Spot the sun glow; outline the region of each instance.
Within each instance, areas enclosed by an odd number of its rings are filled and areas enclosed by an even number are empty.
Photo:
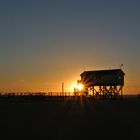
[[[70,91],[73,92],[74,92],[74,90],[77,85],[77,83],[75,82],[73,82],[70,87]]]
[[[70,89],[73,93],[74,90],[82,91],[80,90],[83,90],[84,86],[80,83],[75,82],[71,85]]]
[[[81,84],[79,84],[75,87],[80,91],[83,89],[83,85]]]

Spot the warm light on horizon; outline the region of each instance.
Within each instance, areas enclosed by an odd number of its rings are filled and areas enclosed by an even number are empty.
[[[81,84],[79,84],[75,87],[80,91],[83,89],[83,85]]]
[[[70,92],[74,92],[74,88],[77,86],[77,82],[76,81],[71,84],[69,90],[70,88]]]
[[[83,85],[79,83],[77,84],[76,80],[75,83],[74,81],[72,85],[71,83],[70,90],[72,92],[74,92],[74,89],[81,91],[84,87]]]

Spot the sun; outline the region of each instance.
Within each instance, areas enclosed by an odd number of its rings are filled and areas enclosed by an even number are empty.
[[[72,91],[76,90],[80,91],[84,89],[84,87],[81,83],[73,82],[75,83],[71,84],[70,91],[74,92]]]
[[[79,84],[75,87],[80,91],[84,89],[82,88],[84,88],[82,84]]]

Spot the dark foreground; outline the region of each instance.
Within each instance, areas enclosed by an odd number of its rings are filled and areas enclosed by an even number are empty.
[[[0,139],[4,140],[17,139],[21,140],[24,139],[36,139],[40,140],[44,139],[48,140],[51,139],[62,140],[95,139],[113,139],[111,140],[118,139],[122,139],[131,140],[140,139],[140,99],[134,99],[112,100],[113,101],[105,100],[91,100],[87,99],[83,100],[79,98],[80,99],[67,99],[63,100],[62,98],[57,99],[50,98],[52,99],[38,100],[30,100],[8,99],[0,99]]]

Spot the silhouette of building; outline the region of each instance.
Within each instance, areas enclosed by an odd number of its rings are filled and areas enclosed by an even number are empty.
[[[102,95],[105,97],[113,97],[118,95],[122,95],[123,91],[124,81],[124,77],[125,73],[120,69],[113,69],[109,70],[105,70],[91,71],[84,71],[84,72],[80,74],[81,78],[81,80],[76,81],[84,85],[84,88],[83,93],[86,93],[88,96],[89,94],[93,96]]]

